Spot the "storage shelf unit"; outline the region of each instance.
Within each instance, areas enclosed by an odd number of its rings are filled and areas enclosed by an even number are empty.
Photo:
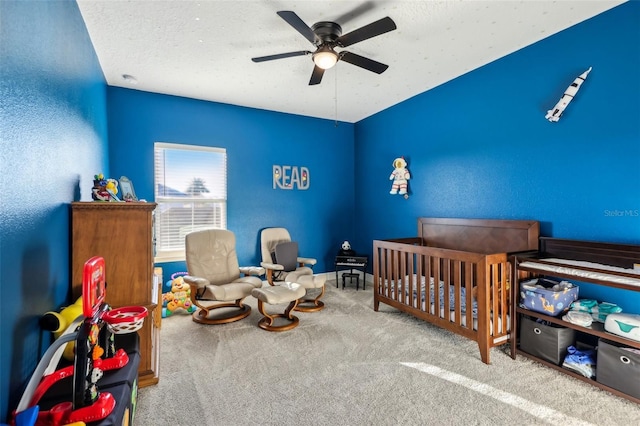
[[[511,340],[511,356],[515,359],[517,355],[522,355],[563,373],[636,403],[640,404],[640,399],[603,384],[595,380],[561,367],[523,351],[519,349],[518,337],[519,333],[519,320],[523,314],[533,318],[539,319],[629,347],[640,349],[640,342],[607,332],[602,323],[594,322],[588,328],[561,320],[561,316],[554,317],[530,310],[518,305],[520,298],[519,284],[521,280],[534,277],[552,277],[622,289],[640,293],[640,286],[609,281],[605,279],[586,278],[569,273],[552,272],[533,266],[522,266],[523,262],[532,260],[539,264],[548,264],[553,265],[555,263],[539,259],[550,257],[572,259],[629,268],[635,263],[640,262],[640,246],[587,242],[546,238],[541,238],[541,248],[540,253],[536,252],[519,254],[511,257],[512,265],[512,310],[511,329],[513,333]],[[591,272],[596,270],[589,267],[571,266],[572,269]],[[627,276],[638,279],[637,275],[618,273],[612,275]],[[558,262],[557,266],[568,266]]]
[[[71,206],[72,235],[71,233],[72,292],[73,300],[82,295],[82,273],[84,263],[93,256],[100,256],[105,259],[107,288],[106,293],[106,302],[113,308],[125,306],[145,306],[149,312],[143,326],[138,332],[140,339],[140,354],[141,358],[138,373],[139,387],[155,384],[159,381],[159,333],[161,313],[161,292],[153,290],[153,211],[156,207],[156,203],[128,202],[73,202]]]

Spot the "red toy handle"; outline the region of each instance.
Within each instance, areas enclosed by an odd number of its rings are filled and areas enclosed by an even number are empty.
[[[65,378],[73,376],[74,370],[74,365],[69,366],[58,370],[53,373],[43,377],[41,381],[34,392],[29,406],[33,406],[37,404],[42,396],[46,393],[47,390],[57,382]]]
[[[96,256],[86,261],[83,268],[83,281],[82,285],[83,303],[83,314],[85,318],[93,318],[98,312],[105,298],[106,286],[106,270],[104,258]]]
[[[115,409],[116,401],[112,394],[107,392],[101,392],[97,399],[92,405],[74,410],[72,402],[64,402],[56,405],[48,411],[39,413],[36,426],[57,426],[77,422],[83,422],[88,423],[98,421],[107,417]]]
[[[60,380],[73,376],[74,372],[74,366],[70,365],[44,377],[35,390],[29,406],[33,406],[36,405],[49,388]],[[94,362],[96,367],[99,367],[103,371],[107,371],[124,367],[128,363],[129,359],[128,354],[123,349],[119,349],[112,358],[104,359],[99,359]]]

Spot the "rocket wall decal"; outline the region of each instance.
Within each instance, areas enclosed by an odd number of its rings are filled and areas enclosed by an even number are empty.
[[[567,88],[562,97],[558,102],[553,109],[549,110],[545,116],[550,122],[557,122],[563,113],[567,106],[572,100],[589,73],[593,69],[591,67],[575,79],[573,83]]]

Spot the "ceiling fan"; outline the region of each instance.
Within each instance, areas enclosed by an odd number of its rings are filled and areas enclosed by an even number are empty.
[[[252,58],[252,62],[261,62],[298,56],[311,55],[314,63],[314,68],[308,85],[320,84],[325,70],[331,68],[340,60],[344,61],[381,75],[389,66],[368,58],[346,51],[335,52],[336,47],[343,48],[396,29],[394,21],[388,17],[383,18],[343,35],[341,26],[335,22],[321,21],[314,24],[310,27],[293,11],[278,11],[277,14],[313,44],[317,49],[313,52],[304,50]]]

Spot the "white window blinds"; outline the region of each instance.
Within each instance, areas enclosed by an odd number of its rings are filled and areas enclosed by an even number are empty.
[[[154,143],[155,201],[157,205],[155,212],[155,262],[185,260],[184,243],[186,234],[195,230],[214,228],[226,229],[227,180],[226,175],[226,149],[166,143]]]

